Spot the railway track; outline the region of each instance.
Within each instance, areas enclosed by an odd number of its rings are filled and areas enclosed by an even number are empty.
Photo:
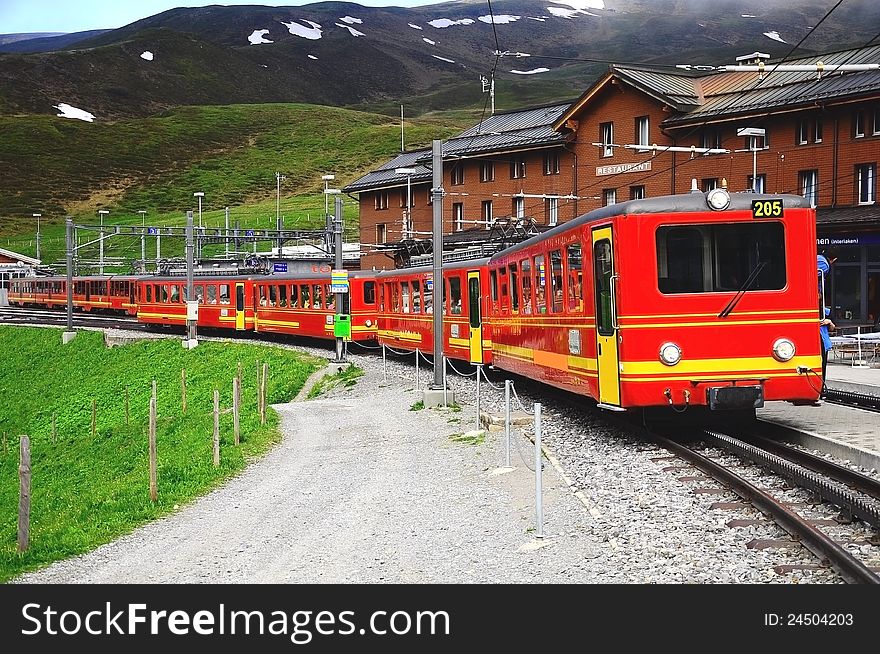
[[[66,313],[52,310],[11,307],[0,307],[0,325],[33,325],[66,326]],[[139,324],[134,316],[119,316],[74,312],[73,317],[73,325],[79,327],[112,328],[145,331],[148,325]]]
[[[825,395],[825,401],[835,404],[863,409],[876,412],[880,412],[880,397],[863,393],[833,388],[827,388]]]

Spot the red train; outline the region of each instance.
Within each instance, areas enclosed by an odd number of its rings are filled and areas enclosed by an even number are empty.
[[[695,407],[750,412],[767,400],[815,401],[822,386],[816,269],[815,212],[803,197],[730,193],[721,188],[709,192],[635,200],[598,209],[485,259],[444,265],[441,289],[436,288],[430,267],[349,274],[350,289],[343,312],[351,314],[352,340],[373,340],[400,349],[433,351],[433,312],[439,301],[443,314],[443,346],[446,357],[486,364],[594,398],[600,407],[612,410]],[[195,281],[200,326],[332,338],[336,308],[330,302],[330,271],[291,275],[203,277]],[[78,278],[74,303],[83,310],[105,309],[137,313],[139,322],[184,325],[186,312],[186,282],[179,277]],[[10,303],[62,307],[66,299],[58,278],[11,280]]]

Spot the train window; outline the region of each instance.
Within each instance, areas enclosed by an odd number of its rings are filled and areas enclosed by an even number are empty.
[[[331,293],[331,286],[328,284],[324,286],[324,296],[326,300],[326,308],[329,310],[335,310],[335,301],[336,297],[335,294]]]
[[[205,300],[205,285],[201,284],[195,286],[196,298],[199,304],[204,304]]]
[[[257,286],[257,290],[259,298],[258,301],[258,306],[263,307],[269,305],[266,296],[266,287],[262,284]]]
[[[290,287],[290,308],[299,308],[299,287],[293,283]]]
[[[189,296],[188,286],[185,285],[181,287],[182,289],[182,293],[184,302],[188,302],[191,298]]]
[[[399,285],[392,282],[390,285],[390,294],[391,311],[395,313],[399,313],[401,309],[400,298]]]
[[[365,281],[363,287],[363,300],[364,304],[375,304],[376,300],[376,283],[373,281]]]
[[[518,280],[517,263],[511,263],[509,267],[510,283],[510,297],[513,311],[517,312],[519,308],[519,293]]]
[[[663,294],[682,293],[736,292],[748,284],[747,290],[780,290],[786,285],[786,270],[784,228],[780,222],[745,223],[678,226],[662,226],[657,230],[658,287]]]
[[[206,286],[206,294],[207,303],[212,305],[217,303],[217,285],[210,284]]]
[[[498,284],[498,272],[495,270],[490,270],[490,294],[491,300],[493,304],[497,303],[499,295]]]
[[[424,299],[424,313],[433,313],[433,276],[426,276],[424,286],[424,293],[423,291]]]
[[[154,296],[153,301],[157,303],[161,302],[161,287],[158,283],[153,285],[154,291]]]
[[[532,290],[531,263],[529,259],[523,259],[520,264],[522,293],[522,310],[523,314],[532,314],[533,310],[532,299]]]
[[[276,285],[272,285],[268,287],[269,293],[269,305],[273,307],[278,306],[278,290]]]
[[[460,277],[454,276],[456,277],[450,277],[449,282],[450,297],[451,303],[451,308],[450,310],[452,314],[457,315],[462,313],[462,308],[461,304],[462,300],[461,281]]]
[[[279,298],[278,303],[279,307],[288,307],[288,299],[287,297],[288,289],[287,285],[283,284],[278,287]]]
[[[311,308],[310,299],[310,287],[307,285],[301,285],[300,290],[300,300],[302,309],[307,309]]]
[[[582,266],[582,258],[581,245],[578,243],[573,243],[566,246],[566,259],[568,282],[568,307],[569,311],[581,311],[583,307]]]
[[[420,281],[415,279],[412,283],[412,313],[422,313],[422,298],[420,288]]]
[[[169,292],[169,285],[166,284],[162,286],[162,300],[163,304],[168,302]]]
[[[171,303],[179,303],[181,299],[180,296],[180,288],[176,285],[171,285]]]
[[[562,261],[562,254],[561,250],[550,251],[551,286],[552,296],[552,311],[560,314],[563,310],[563,284]]]
[[[536,279],[535,278],[536,303],[537,313],[543,314],[547,312],[546,289],[546,277],[545,258],[542,254],[534,258]]]
[[[219,303],[222,304],[227,305],[231,303],[230,288],[229,284],[219,284]]]
[[[596,287],[595,291],[596,303],[596,323],[598,334],[608,337],[614,333],[613,320],[611,283],[613,272],[613,267],[611,243],[608,239],[601,239],[594,244],[593,252],[595,269],[594,276]]]
[[[401,292],[401,305],[403,313],[410,313],[410,299],[409,282],[400,282]]]
[[[314,285],[313,288],[313,305],[312,305],[314,309],[323,309],[322,289],[321,285]]]
[[[468,288],[469,296],[468,300],[469,312],[469,321],[470,327],[475,329],[479,328],[481,324],[480,305],[480,281],[478,277],[470,277],[468,280]]]

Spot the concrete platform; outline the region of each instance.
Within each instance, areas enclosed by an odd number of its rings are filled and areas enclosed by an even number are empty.
[[[847,460],[866,469],[880,470],[880,413],[844,407],[821,401],[818,406],[796,406],[783,402],[772,402],[756,412],[760,419],[802,431],[808,435],[796,439],[802,446],[822,451]],[[854,367],[846,363],[828,362],[826,386],[831,389],[859,392],[880,397],[880,368],[864,367]]]

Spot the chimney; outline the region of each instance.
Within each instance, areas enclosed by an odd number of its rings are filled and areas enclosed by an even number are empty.
[[[756,51],[750,54],[741,56],[736,58],[737,65],[757,65],[765,63],[772,57],[769,54]]]

